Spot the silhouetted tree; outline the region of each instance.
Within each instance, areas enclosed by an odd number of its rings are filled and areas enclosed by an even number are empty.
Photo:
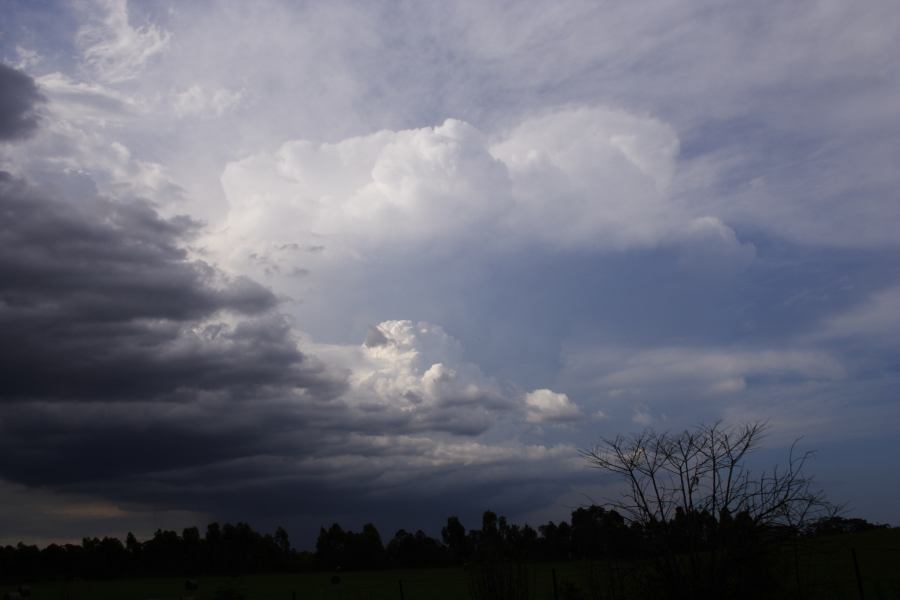
[[[600,506],[593,505],[588,507],[581,507],[571,513],[571,537],[572,551],[575,556],[581,558],[595,558],[615,556],[619,557],[632,556],[637,550],[640,542],[639,536],[634,529],[630,528],[621,514],[614,510],[608,510]]]
[[[279,526],[274,535],[274,540],[275,544],[280,551],[286,554],[289,554],[291,547],[288,533],[284,528]]]
[[[217,523],[208,525],[206,538],[201,539],[197,527],[185,528],[180,536],[174,531],[157,530],[151,539],[141,542],[129,531],[124,544],[116,538],[85,537],[80,545],[68,544],[51,544],[42,550],[23,544],[0,547],[0,579],[50,579],[78,577],[96,579],[140,575],[180,575],[206,573],[225,573],[294,571],[311,567],[311,556],[290,550],[287,533],[280,527],[275,536],[262,535],[254,531],[246,524],[226,525],[223,530]]]
[[[465,529],[457,516],[450,516],[447,521],[441,532],[443,543],[448,548],[451,560],[457,564],[468,560],[470,553]]]
[[[488,510],[483,513],[481,531],[471,531],[468,538],[474,550],[473,554],[474,562],[469,569],[471,596],[476,599],[524,600],[529,597],[533,577],[523,548],[517,545],[526,538],[518,527],[510,525],[505,517]]]
[[[887,529],[889,525],[872,523],[863,518],[848,518],[832,515],[818,520],[811,523],[806,527],[804,533],[815,536],[824,535],[835,535],[857,533],[878,529]]]
[[[832,511],[822,494],[812,487],[812,479],[802,471],[811,453],[797,454],[792,446],[786,465],[768,472],[754,473],[747,467],[747,456],[757,448],[764,430],[763,423],[754,423],[741,427],[701,426],[675,434],[648,430],[636,435],[605,440],[596,448],[581,452],[590,465],[623,478],[628,489],[623,500],[612,505],[641,528],[661,585],[661,591],[671,598],[736,597],[754,593],[749,583],[762,581],[762,576],[749,577],[748,569],[761,570],[767,541],[780,539],[777,534],[794,534],[808,522]]]
[[[412,534],[400,528],[387,546],[387,552],[392,566],[396,567],[417,568],[443,566],[449,563],[449,554],[446,547],[420,530]]]
[[[129,531],[126,537],[125,547],[129,557],[130,568],[129,571],[135,571],[141,563],[142,546],[133,533]]]
[[[341,563],[344,556],[344,551],[346,535],[338,523],[333,523],[329,529],[321,528],[316,544],[316,563],[319,568],[329,569],[333,569],[341,567]]]

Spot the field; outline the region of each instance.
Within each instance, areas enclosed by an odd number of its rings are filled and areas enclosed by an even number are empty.
[[[793,573],[799,573],[800,586],[806,593],[806,597],[829,599],[860,598],[853,557],[854,551],[864,596],[867,600],[885,598],[900,600],[900,528],[889,530],[878,530],[850,535],[825,537],[800,547],[798,554],[800,569],[793,569]],[[792,550],[788,549],[784,562],[789,565],[794,559]]]
[[[399,599],[401,580],[405,599],[430,598],[436,600],[453,600],[467,597],[467,579],[462,569],[367,571],[340,574],[340,583],[331,583],[332,573],[253,575],[233,577],[204,577],[199,579],[200,589],[195,592],[184,592],[185,578],[160,578],[105,581],[52,582],[32,585],[32,600],[129,600],[194,598],[198,600],[213,600],[219,590],[233,590],[252,600],[366,600]]]
[[[133,600],[194,598],[198,600],[213,600],[221,590],[232,590],[251,600],[457,600],[469,598],[471,574],[462,568],[446,569],[371,571],[340,573],[340,582],[332,583],[333,573],[251,575],[236,577],[204,577],[199,579],[200,589],[195,592],[184,591],[185,578],[167,578],[35,583],[31,586],[33,600]],[[858,599],[860,595],[853,558],[855,549],[865,599],[900,599],[900,528],[817,539],[794,548],[786,547],[783,554],[783,575],[789,582],[790,596],[817,599]],[[565,600],[572,585],[582,590],[581,598],[591,598],[588,572],[609,567],[608,563],[573,562],[533,565],[529,575],[529,586],[535,600],[553,600],[553,574],[555,570],[559,599]],[[593,586],[597,599],[609,597],[606,582]],[[633,568],[627,563],[619,563],[616,567],[627,572]]]

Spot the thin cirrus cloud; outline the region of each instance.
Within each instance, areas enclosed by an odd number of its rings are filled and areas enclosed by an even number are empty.
[[[831,317],[824,323],[822,330],[814,334],[821,338],[862,338],[870,341],[879,340],[896,342],[900,333],[900,327],[897,316],[900,312],[900,287],[891,287],[872,294],[857,305]]]
[[[632,351],[619,347],[607,348],[583,348],[570,350],[566,355],[565,368],[572,377],[588,383],[613,396],[621,396],[629,391],[657,389],[668,390],[674,385],[683,392],[691,390],[695,393],[718,395],[740,392],[746,388],[747,379],[773,380],[832,381],[847,377],[847,370],[840,360],[823,351],[804,349],[743,349],[674,347]]]
[[[103,10],[97,13],[88,12],[89,18],[79,29],[76,35],[76,40],[81,52],[84,67],[91,71],[97,79],[111,83],[118,83],[138,77],[145,63],[165,50],[169,41],[169,33],[152,24],[136,27],[129,22],[128,0],[105,0],[99,3]]]

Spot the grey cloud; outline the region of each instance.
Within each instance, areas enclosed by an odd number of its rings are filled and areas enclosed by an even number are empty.
[[[314,515],[341,511],[361,513],[364,502],[371,517],[402,526],[402,515],[422,500],[430,503],[423,526],[443,518],[444,496],[468,489],[468,505],[474,511],[505,485],[533,477],[546,489],[523,503],[532,508],[546,503],[561,476],[558,466],[575,453],[570,449],[490,445],[475,440],[506,406],[492,382],[470,365],[458,364],[458,344],[438,328],[420,323],[406,346],[436,358],[411,367],[400,361],[384,375],[386,382],[409,371],[423,379],[422,391],[434,406],[411,414],[398,409],[391,393],[375,402],[365,387],[352,390],[345,369],[338,372],[299,350],[292,324],[280,314],[273,294],[250,280],[228,278],[214,266],[191,258],[184,246],[199,226],[188,218],[162,218],[146,201],[113,201],[83,188],[78,198],[61,199],[5,173],[0,182],[0,326],[5,334],[0,349],[0,481],[146,508],[194,510],[220,518],[263,519],[272,514],[288,515],[282,521],[304,523]],[[402,322],[362,347],[344,346],[341,352],[388,351],[409,333]],[[422,371],[439,359],[453,362],[454,370],[433,378],[433,391]],[[461,384],[478,382],[477,395]],[[397,362],[402,355],[392,351],[384,358]]]
[[[181,403],[142,402],[138,403],[22,403],[5,407],[0,444],[0,470],[5,478],[32,486],[48,486],[104,493],[115,492],[119,498],[139,500],[142,488],[158,486],[165,474],[188,470],[194,471],[193,481],[221,485],[220,474],[214,465],[261,455],[278,456],[312,454],[319,442],[319,436],[309,435],[308,415],[299,410],[293,414],[276,400],[265,396],[267,390],[256,388],[254,398],[236,401],[232,398],[193,393]],[[236,471],[229,473],[228,484],[239,489],[255,478],[249,474]],[[168,502],[176,501],[174,490]],[[294,435],[299,431],[306,431],[307,435]],[[287,394],[282,387],[276,393]]]
[[[208,522],[207,516],[179,511],[162,511],[148,507],[130,507],[76,494],[57,493],[45,488],[38,490],[0,480],[0,539],[0,544],[15,544],[23,539],[42,546],[55,542],[65,542],[79,544],[86,531],[99,537],[108,536],[121,536],[124,531],[132,530],[143,538],[158,528],[178,530],[189,525]]]
[[[534,451],[515,443],[508,449],[456,441],[448,437],[366,434],[362,428],[378,429],[371,424],[357,423],[357,431],[341,431],[328,422],[341,416],[341,406],[331,407],[324,417],[307,407],[292,415],[286,405],[264,398],[251,403],[199,402],[195,410],[164,410],[159,405],[109,404],[98,408],[81,404],[30,404],[8,415],[0,439],[0,473],[9,480],[70,493],[97,496],[128,505],[204,512],[220,519],[242,519],[260,523],[272,518],[302,533],[301,544],[312,539],[319,520],[343,519],[341,515],[375,520],[381,527],[437,526],[448,514],[462,512],[475,514],[489,506],[505,511],[535,509],[552,500],[562,482],[569,486],[580,478],[577,471],[560,466],[575,454],[574,449]],[[501,498],[509,486],[522,491],[513,498]]]
[[[190,191],[193,212],[218,220],[221,165],[239,149],[273,148],[286,139],[338,140],[435,124],[452,115],[496,135],[553,107],[605,104],[666,121],[682,143],[667,207],[716,216],[734,230],[709,227],[675,246],[600,258],[593,253],[553,253],[531,246],[513,254],[486,253],[484,244],[459,244],[443,255],[426,235],[426,252],[360,253],[359,270],[341,269],[343,229],[333,238],[296,232],[308,217],[274,218],[286,236],[261,235],[266,263],[254,260],[247,273],[304,299],[290,309],[315,340],[359,343],[367,324],[398,315],[442,324],[466,345],[466,358],[489,375],[514,380],[527,390],[557,383],[589,414],[599,407],[610,415],[599,434],[630,427],[635,409],[688,424],[742,408],[737,420],[788,414],[803,434],[828,412],[833,431],[890,425],[896,386],[890,298],[875,303],[877,291],[896,287],[896,117],[896,4],[880,1],[865,10],[813,2],[802,11],[772,3],[710,11],[707,6],[594,6],[566,2],[509,12],[508,6],[493,3],[386,10],[378,4],[309,11],[286,3],[261,11],[213,11],[185,6],[171,22],[179,42],[123,87],[147,113],[126,114],[101,87],[39,83],[60,116],[117,120],[116,128],[82,127],[95,137],[56,136],[29,153],[62,159],[70,152],[91,172],[119,169],[133,180],[145,177],[104,150],[115,137],[140,159],[156,155]],[[1,403],[4,471],[31,482],[51,482],[137,501],[220,509],[242,519],[270,509],[375,519],[390,510],[406,528],[415,514],[492,507],[501,487],[533,505],[528,489],[550,475],[513,465],[498,480],[431,486],[439,471],[471,475],[492,469],[436,461],[409,486],[384,482],[426,452],[427,446],[402,446],[397,437],[419,431],[441,443],[456,436],[518,436],[508,410],[478,412],[469,405],[491,399],[442,393],[424,409],[422,386],[397,386],[384,403],[362,389],[357,399],[333,396],[307,355],[297,364],[289,327],[260,296],[179,253],[177,241],[190,234],[191,224],[166,221],[179,229],[155,259],[160,276],[133,276],[129,267],[93,293],[54,292],[77,261],[41,280],[15,310],[30,330],[12,341],[65,340],[59,352],[48,342],[29,354],[53,373],[94,373],[109,385],[91,387],[68,375],[69,387],[26,380],[42,402]],[[248,96],[225,121],[171,119],[171,103],[159,96],[195,87],[204,94],[246,86]],[[798,347],[832,356],[849,371],[843,378],[777,352],[766,365],[747,358],[764,350]],[[575,364],[568,348],[601,344],[617,356]],[[574,421],[565,433],[545,426],[542,436],[588,440],[593,424]],[[124,388],[103,367],[90,371],[91,358],[120,360]],[[362,431],[386,436],[391,455],[371,439],[347,440]],[[361,457],[385,461],[367,471],[342,461]],[[314,181],[356,181],[343,169],[328,180],[316,166]],[[283,72],[279,58],[300,60],[297,78]],[[320,460],[316,468],[294,468],[302,456]],[[111,339],[109,355],[98,354],[96,340]],[[238,312],[241,326],[213,315]],[[136,316],[155,290],[168,290]],[[107,216],[109,210],[89,204],[86,213]],[[825,332],[811,340],[809,332],[825,324]],[[553,233],[553,221],[534,220]],[[364,348],[386,350],[373,339]],[[870,381],[857,381],[860,365]]]
[[[27,137],[38,127],[38,117],[34,108],[44,100],[33,79],[26,74],[4,64],[0,63],[0,140],[9,140]]]
[[[370,327],[363,345],[369,348],[374,347],[383,346],[389,343],[389,340],[381,330],[376,327]]]
[[[299,351],[289,322],[276,312],[275,295],[247,278],[229,279],[211,265],[190,259],[182,246],[198,226],[187,218],[162,219],[145,201],[116,202],[94,195],[72,202],[55,199],[4,172],[0,178],[0,328],[4,333],[0,351],[0,477],[31,485],[81,485],[93,481],[129,481],[157,471],[194,466],[264,452],[285,428],[298,428],[302,415],[283,404],[325,401],[341,393],[342,381]]]
[[[270,313],[277,303],[273,293],[246,278],[228,279],[207,263],[190,260],[180,244],[198,225],[186,218],[163,219],[143,201],[120,203],[94,196],[75,203],[51,200],[5,173],[0,178],[0,202],[6,217],[0,225],[0,320],[6,337],[0,351],[0,396],[3,400],[56,399],[129,399],[155,397],[188,389],[207,390],[278,385],[304,387],[313,382],[286,322]],[[240,315],[236,323],[226,324],[223,313]]]
[[[381,527],[436,527],[451,513],[478,514],[489,506],[503,511],[532,510],[551,502],[561,486],[583,483],[592,476],[586,469],[572,468],[558,456],[575,457],[574,448],[557,449],[537,458],[526,447],[517,445],[501,456],[492,456],[492,448],[481,446],[487,457],[447,441],[443,445],[430,438],[364,436],[359,435],[323,436],[301,458],[261,453],[196,467],[190,465],[137,479],[122,477],[102,484],[103,493],[124,501],[208,512],[223,518],[249,519],[258,523],[275,517],[277,522],[302,531],[301,541],[310,542],[322,521],[372,519]],[[80,485],[66,489],[81,492],[98,489],[97,485]]]

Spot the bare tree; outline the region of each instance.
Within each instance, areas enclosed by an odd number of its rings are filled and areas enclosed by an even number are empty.
[[[767,471],[753,472],[747,464],[748,456],[758,447],[766,428],[764,423],[758,422],[732,428],[717,423],[675,433],[646,430],[642,433],[606,439],[593,449],[580,452],[592,467],[620,476],[627,484],[623,499],[610,504],[644,531],[658,572],[668,596],[694,598],[720,596],[744,563],[762,553],[767,542],[779,539],[778,533],[795,533],[808,522],[833,513],[833,509],[803,470],[812,452],[800,452],[792,445],[785,464]]]

